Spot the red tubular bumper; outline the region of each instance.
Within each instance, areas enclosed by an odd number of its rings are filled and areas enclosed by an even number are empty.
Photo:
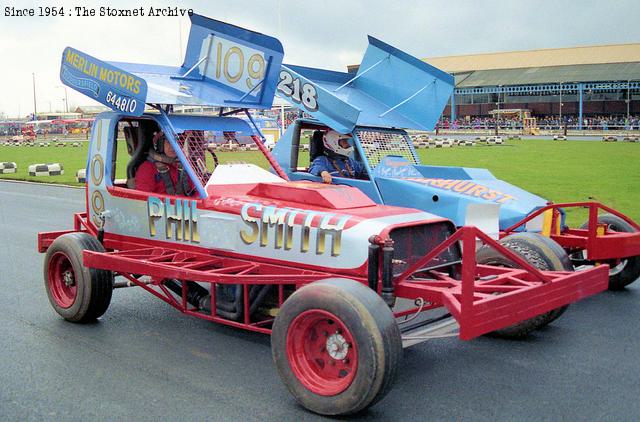
[[[74,229],[72,230],[57,231],[45,232],[39,232],[37,238],[37,244],[38,252],[42,253],[46,252],[49,247],[57,237],[59,237],[65,234],[81,231],[90,231],[87,222],[86,213],[74,213]]]
[[[457,320],[460,327],[460,339],[467,340],[509,326],[518,322],[552,310],[605,290],[608,286],[608,266],[604,265],[577,272],[551,271],[540,271],[509,250],[502,246],[474,227],[462,227],[452,236],[415,264],[399,277],[395,288],[396,296],[414,299],[420,297],[433,303],[442,303]],[[416,271],[441,253],[455,242],[461,240],[463,252],[461,280],[454,279],[442,274],[436,279],[422,279],[411,276]],[[494,248],[522,268],[520,269],[503,268],[476,264],[475,255],[476,239],[480,239],[486,244]]]
[[[586,250],[588,259],[592,261],[600,261],[625,258],[640,255],[640,226],[627,216],[615,210],[597,202],[577,202],[573,203],[564,203],[550,204],[530,214],[524,219],[508,228],[501,233],[502,237],[511,234],[536,217],[549,210],[554,210],[552,226],[555,228],[559,213],[558,209],[575,208],[589,208],[589,229],[582,229],[564,228],[559,232],[551,234],[551,238],[567,250]],[[598,234],[597,229],[598,213],[602,211],[612,214],[622,219],[634,228],[638,232],[628,233],[607,231],[603,234]]]

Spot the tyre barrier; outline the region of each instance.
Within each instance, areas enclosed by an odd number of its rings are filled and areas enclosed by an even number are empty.
[[[487,137],[481,136],[477,137],[475,139],[476,142],[485,142],[487,141]]]
[[[475,146],[476,144],[476,142],[472,140],[459,140],[458,142],[458,146]]]
[[[490,137],[486,139],[487,146],[488,145],[500,145],[504,143],[502,137],[498,136],[493,136],[495,137]]]
[[[411,138],[415,140],[429,140],[430,138],[430,136],[426,133],[421,133],[419,134],[415,134],[411,135]]]
[[[33,164],[28,166],[28,172],[30,176],[56,176],[64,174],[64,168],[62,164],[58,163],[48,163],[44,164]]]
[[[412,142],[415,147],[426,147],[428,142],[431,140],[430,136],[427,134],[415,134],[410,136],[410,138]]]
[[[566,141],[567,139],[568,138],[564,135],[554,135],[553,138],[554,141]]]
[[[39,142],[34,145],[37,147],[48,147],[50,146],[50,142]]]
[[[640,142],[640,136],[636,135],[628,135],[623,138],[623,141],[628,142]]]
[[[69,145],[72,147],[81,147],[81,143],[79,142],[73,142]]]
[[[449,148],[453,146],[453,144],[451,140],[447,139],[436,139],[434,140],[430,140],[427,145],[427,148]]]
[[[17,169],[17,164],[14,162],[0,162],[0,174],[5,174],[16,173]]]
[[[66,147],[66,143],[62,142],[56,142],[55,145],[55,147]]]
[[[520,140],[522,139],[520,135],[509,135],[507,139],[510,140]]]
[[[606,142],[617,142],[618,138],[614,136],[603,136],[603,141]]]
[[[79,183],[86,183],[86,169],[80,169],[76,171],[76,181]]]

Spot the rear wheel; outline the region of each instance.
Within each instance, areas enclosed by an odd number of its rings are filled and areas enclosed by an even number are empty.
[[[45,288],[50,302],[55,311],[65,319],[72,322],[85,322],[92,321],[104,314],[110,303],[113,286],[113,277],[110,271],[87,268],[83,266],[82,252],[86,250],[104,252],[104,248],[97,239],[86,233],[76,232],[57,237],[47,251],[44,263],[44,276]]]
[[[502,239],[500,243],[514,252],[538,269],[556,271],[574,271],[573,266],[566,252],[556,242],[549,238],[538,234],[525,232],[511,235]],[[527,335],[534,330],[549,324],[560,317],[569,306],[566,305],[548,312],[520,322],[500,330],[493,331],[490,335],[506,338],[519,338]],[[492,248],[488,247],[481,247],[477,254],[477,263],[482,264],[493,265],[516,268],[516,264],[511,261]]]
[[[311,411],[325,415],[343,415],[358,412],[380,401],[391,388],[402,351],[400,332],[391,311],[377,293],[360,283],[345,279],[331,279],[313,283],[298,290],[284,303],[274,323],[272,335],[272,353],[278,371],[283,381],[299,403]]]
[[[614,261],[607,261],[603,262],[610,265],[609,280],[609,290],[620,290],[632,283],[640,278],[640,256],[633,256]],[[598,217],[598,223],[607,224],[609,230],[620,232],[631,233],[636,231],[632,226],[621,218],[612,214],[603,214]],[[588,229],[588,222],[586,222],[580,227],[583,229]]]

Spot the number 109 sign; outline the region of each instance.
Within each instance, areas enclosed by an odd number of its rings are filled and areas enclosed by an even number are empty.
[[[200,57],[209,57],[199,65],[200,74],[246,93],[255,88],[265,76],[266,66],[265,56],[262,52],[223,38],[218,35],[210,35],[203,40]],[[259,95],[261,88],[257,88],[249,95],[254,96]]]

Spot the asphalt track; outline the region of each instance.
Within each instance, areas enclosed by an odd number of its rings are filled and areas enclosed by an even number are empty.
[[[36,232],[67,229],[72,227],[72,212],[84,209],[83,190],[77,189],[0,181],[0,420],[78,420],[168,420],[280,421],[321,419],[298,406],[280,381],[272,362],[268,336],[248,333],[184,316],[153,297],[135,288],[117,290],[107,313],[97,323],[86,325],[69,324],[57,316],[49,305],[43,286],[42,267],[43,255],[36,253]],[[380,404],[351,419],[460,421],[585,420],[636,421],[640,416],[640,337],[638,328],[640,313],[640,281],[623,292],[606,292],[578,303],[551,326],[520,342],[484,338],[465,343],[454,338],[427,342],[406,350],[396,386]]]

